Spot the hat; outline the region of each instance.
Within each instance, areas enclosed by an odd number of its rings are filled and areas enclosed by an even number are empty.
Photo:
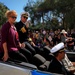
[[[35,32],[38,33],[38,31]]]
[[[22,11],[21,16],[24,16],[28,18],[29,17],[29,13],[27,12],[23,12]]]
[[[63,33],[67,34],[67,33],[64,29],[60,32]]]
[[[32,41],[31,37],[30,39],[29,37],[28,41]]]
[[[62,42],[58,44],[53,47],[50,51],[52,53],[54,53],[63,49],[64,47],[64,43]]]

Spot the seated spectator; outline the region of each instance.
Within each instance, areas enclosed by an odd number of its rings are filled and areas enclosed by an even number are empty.
[[[36,45],[31,38],[28,38],[28,42],[25,42],[26,46],[28,43],[28,47],[25,48],[29,48],[30,51],[30,48],[32,53],[34,50],[33,56],[35,53],[40,54],[42,53],[41,47],[40,49],[39,46]]]
[[[67,47],[68,51],[74,51],[74,38],[73,38],[70,36],[68,36],[67,40],[66,38]]]
[[[50,54],[49,56],[50,50],[51,49],[53,45],[49,38],[46,38],[45,45],[43,48],[43,53],[42,53],[44,57],[48,60],[50,60]]]
[[[75,62],[71,62],[65,53],[65,57],[62,61],[64,65],[67,70],[73,73],[75,73]]]
[[[61,32],[61,42],[64,42],[65,44],[67,37],[67,32],[63,29]]]

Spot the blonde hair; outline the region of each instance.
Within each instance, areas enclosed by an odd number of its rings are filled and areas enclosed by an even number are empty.
[[[5,14],[6,18],[9,18],[11,16],[17,16],[17,14],[15,10],[8,10],[8,12],[7,10]]]

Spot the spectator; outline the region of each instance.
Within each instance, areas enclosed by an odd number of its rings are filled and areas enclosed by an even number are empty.
[[[61,42],[64,42],[65,44],[67,37],[67,32],[63,29],[61,32]]]
[[[71,62],[67,56],[67,54],[65,54],[65,57],[62,61],[64,65],[67,70],[73,73],[75,73],[75,62]]]

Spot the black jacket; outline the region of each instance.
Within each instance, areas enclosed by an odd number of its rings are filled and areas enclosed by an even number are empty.
[[[48,71],[54,73],[66,75],[74,75],[72,73],[67,71],[64,66],[65,65],[63,65],[55,58],[54,57],[51,61],[51,63],[50,63]]]
[[[26,25],[23,23],[21,21],[15,24],[15,26],[19,35],[19,39],[21,43],[25,42],[27,40],[28,37],[28,28],[26,28]],[[22,29],[22,28],[24,28]],[[24,29],[24,30],[23,30]],[[23,31],[22,30],[23,30]],[[24,31],[24,32],[23,32]]]

